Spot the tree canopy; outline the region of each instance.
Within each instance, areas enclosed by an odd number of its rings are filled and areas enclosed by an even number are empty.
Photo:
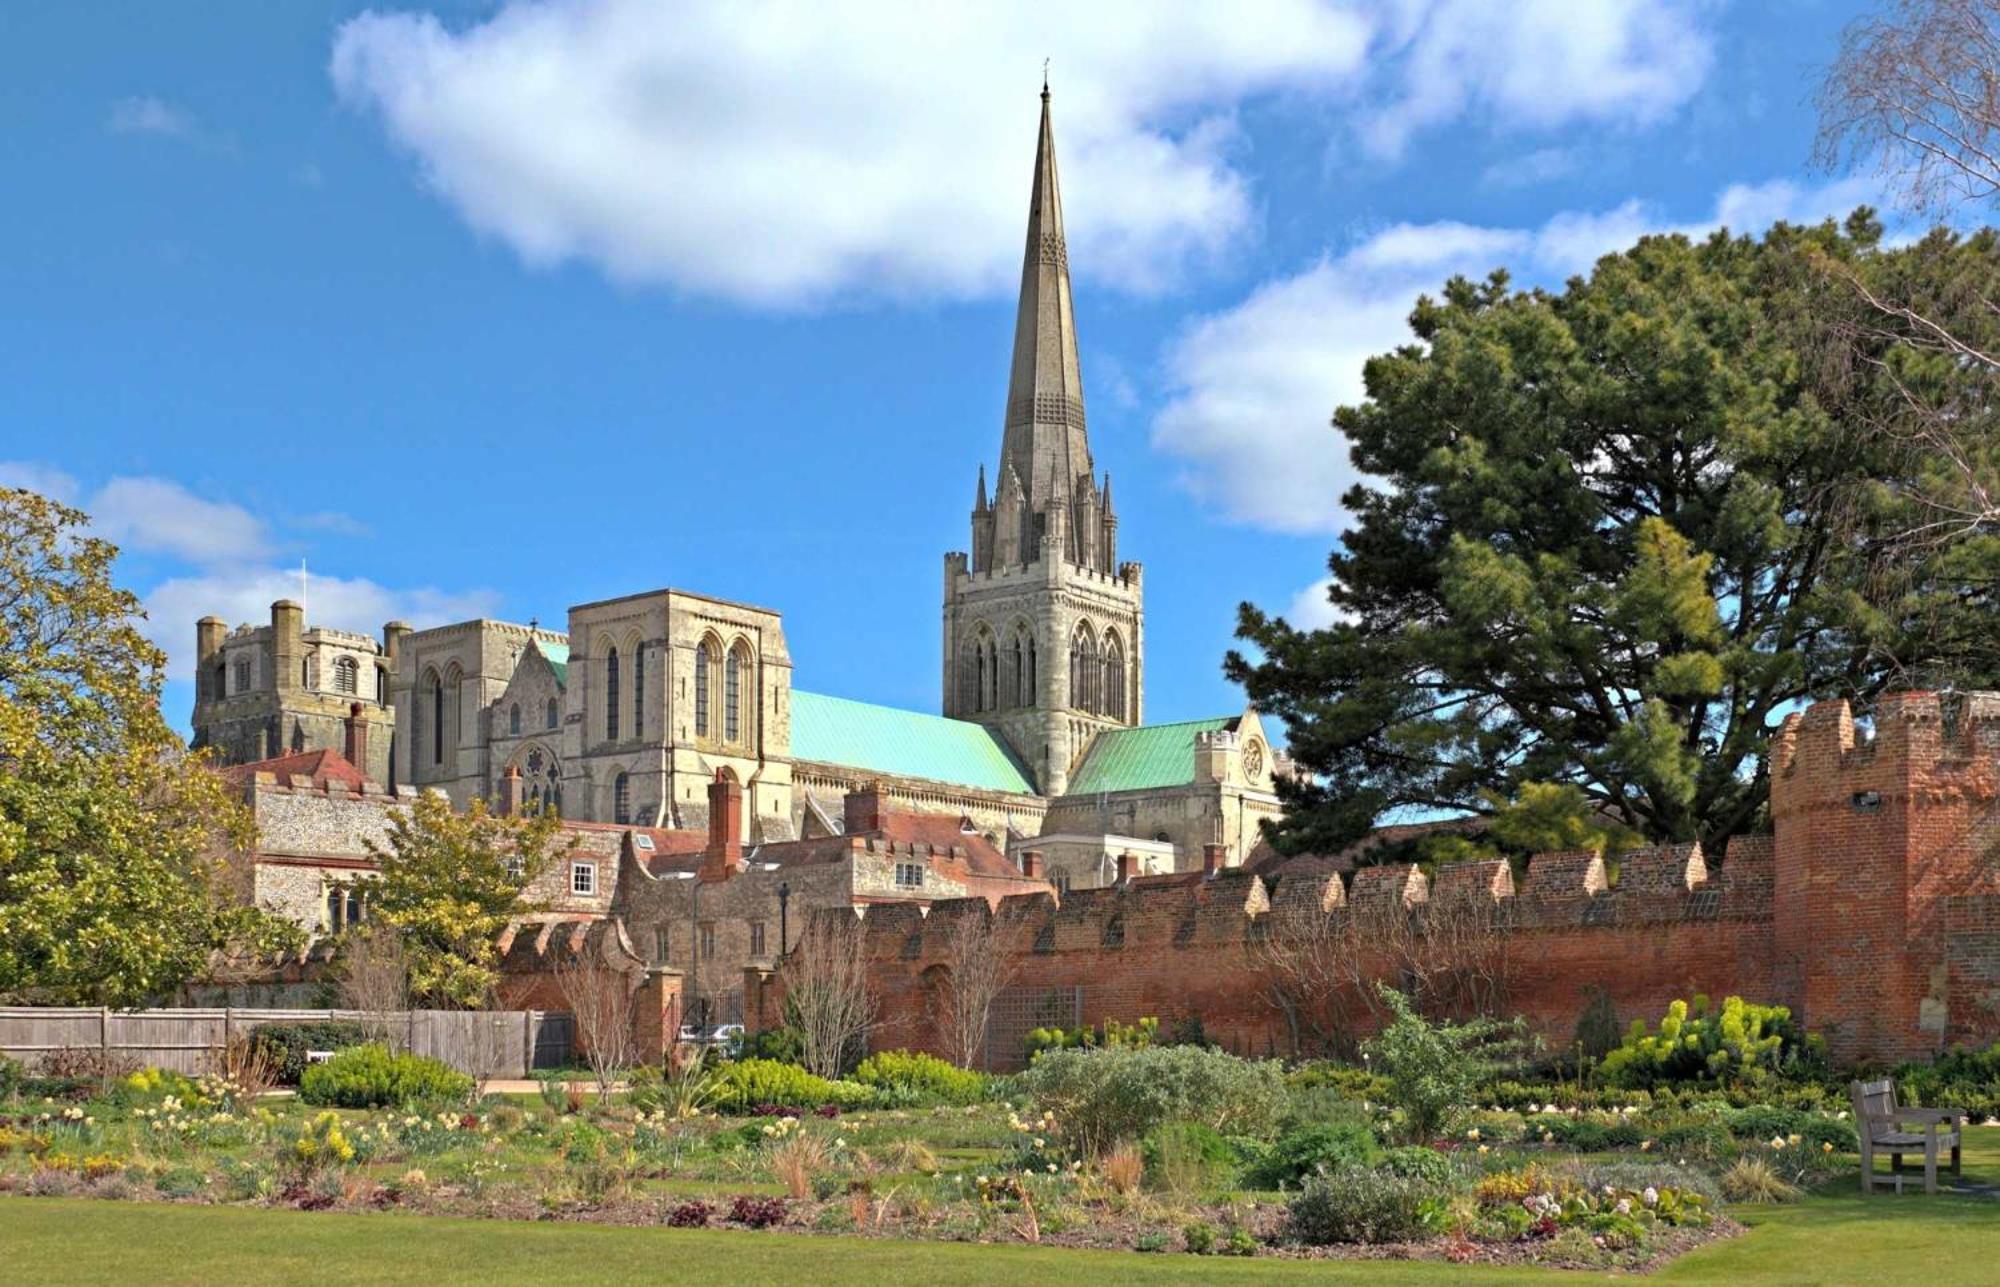
[[[1413,309],[1414,342],[1366,363],[1366,401],[1334,414],[1366,479],[1342,499],[1351,520],[1330,560],[1335,625],[1304,631],[1245,603],[1227,669],[1261,709],[1285,720],[1302,780],[1280,784],[1289,809],[1275,836],[1285,850],[1332,849],[1366,832],[1384,812],[1417,809],[1500,815],[1556,835],[1563,800],[1609,827],[1655,840],[1714,842],[1756,826],[1768,792],[1762,755],[1773,723],[1801,700],[1844,694],[1863,703],[1885,687],[2000,683],[2000,632],[1994,631],[2000,536],[1988,522],[1937,528],[1935,498],[1968,477],[1923,436],[1891,431],[1911,396],[1953,409],[1955,439],[1994,459],[1990,403],[1962,363],[1897,331],[1854,285],[1928,302],[1931,312],[1990,342],[2000,247],[1991,231],[1886,249],[1871,211],[1837,226],[1775,227],[1764,238],[1651,236],[1554,292],[1513,290],[1503,272],[1478,283],[1457,277]]]
[[[475,799],[467,812],[455,813],[444,795],[426,791],[408,809],[391,812],[388,845],[367,844],[380,869],[380,879],[370,887],[370,912],[403,933],[410,995],[417,1004],[442,1008],[479,1008],[489,1004],[498,976],[498,939],[510,921],[538,910],[524,891],[557,860],[560,823],[553,811],[522,818],[490,814],[484,800]]]
[[[88,534],[85,514],[24,490],[0,489],[0,997],[41,1002],[128,1005],[158,999],[203,973],[220,952],[275,949],[296,941],[294,930],[237,900],[227,887],[227,855],[249,840],[249,817],[222,780],[167,727],[160,708],[163,656],[139,631],[140,603],[111,579],[116,547]]]

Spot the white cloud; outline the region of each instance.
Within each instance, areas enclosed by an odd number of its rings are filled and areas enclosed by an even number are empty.
[[[488,19],[449,27],[432,15],[365,13],[341,26],[329,70],[341,99],[378,117],[391,140],[414,157],[427,183],[469,223],[537,266],[583,261],[624,282],[659,284],[754,305],[793,306],[854,298],[975,297],[1005,292],[1018,269],[1032,135],[1034,71],[1052,57],[1068,231],[1077,270],[1128,290],[1156,291],[1255,232],[1256,201],[1232,159],[1237,108],[1273,96],[1370,105],[1366,129],[1378,150],[1473,112],[1491,127],[1653,119],[1685,99],[1707,66],[1706,46],[1685,0],[1614,0],[1579,14],[1560,0],[1505,5],[1407,0],[1262,0],[1250,14],[1226,5],[1109,0],[1052,13],[996,1],[943,6],[612,0],[594,4],[511,1]]]
[[[1481,182],[1489,186],[1505,188],[1530,187],[1551,182],[1573,173],[1583,162],[1577,150],[1570,148],[1541,148],[1519,157],[1512,157],[1488,166],[1481,176]]]
[[[113,478],[95,494],[88,507],[96,533],[129,550],[162,554],[200,564],[254,561],[269,552],[264,523],[240,506],[201,499],[173,480],[150,477]]]
[[[1588,269],[1602,255],[1627,247],[1648,232],[1680,231],[1696,237],[1725,224],[1737,233],[1758,233],[1778,218],[1803,223],[1843,214],[1873,195],[1866,184],[1845,180],[1817,187],[1785,182],[1732,186],[1719,195],[1710,219],[1680,223],[1636,199],[1602,212],[1562,212],[1533,229],[1486,228],[1454,222],[1390,226],[1336,257],[1329,255],[1295,275],[1265,283],[1235,307],[1194,321],[1166,349],[1169,399],[1152,424],[1153,445],[1183,460],[1182,485],[1223,515],[1246,524],[1292,533],[1335,532],[1345,519],[1337,500],[1357,479],[1344,442],[1329,423],[1333,408],[1363,399],[1362,367],[1367,358],[1411,341],[1406,318],[1419,293],[1436,291],[1454,272],[1478,277],[1505,265],[1519,284],[1551,284]]]
[[[193,675],[195,622],[205,615],[216,615],[233,625],[269,623],[270,605],[278,599],[298,599],[302,590],[297,569],[254,567],[237,570],[214,570],[166,579],[143,596],[147,617],[145,634],[169,653],[169,678],[186,679]],[[486,590],[454,592],[427,586],[397,589],[365,578],[343,578],[310,573],[305,586],[307,623],[373,634],[389,620],[401,620],[420,628],[495,614],[501,596]]]
[[[133,96],[118,100],[111,105],[106,118],[106,128],[113,133],[143,135],[180,139],[192,139],[196,132],[194,118],[182,108],[154,96]]]
[[[1332,578],[1325,577],[1303,588],[1294,597],[1283,615],[1288,624],[1300,629],[1321,629],[1347,618],[1348,614],[1336,608],[1327,598]]]
[[[1544,129],[1580,123],[1647,124],[1665,118],[1694,96],[1712,61],[1712,44],[1700,21],[1707,6],[1699,0],[1515,0],[1412,0],[1393,9],[1404,49],[1400,92],[1371,115],[1362,134],[1378,155],[1397,156],[1416,133],[1472,113],[1501,125]]]
[[[34,492],[63,504],[74,504],[80,492],[78,480],[62,471],[36,462],[18,461],[0,461],[0,486]]]

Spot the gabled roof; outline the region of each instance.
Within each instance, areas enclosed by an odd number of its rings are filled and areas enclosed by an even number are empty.
[[[570,648],[568,644],[557,644],[539,640],[534,640],[533,645],[543,656],[554,673],[557,684],[561,687],[567,688]]]
[[[330,783],[338,783],[360,790],[365,780],[365,774],[335,750],[322,749],[295,753],[279,757],[229,766],[221,770],[224,777],[238,784],[252,780],[259,773],[272,773],[280,785],[289,785],[291,776],[302,775],[310,778],[316,787],[323,787]]]
[[[1082,795],[1186,785],[1195,780],[1195,735],[1231,729],[1240,719],[1234,716],[1110,730],[1099,734],[1069,784],[1068,795]]]
[[[863,769],[872,772],[1005,792],[1032,793],[1034,787],[1025,769],[998,735],[984,725],[792,689],[791,754],[798,759]]]

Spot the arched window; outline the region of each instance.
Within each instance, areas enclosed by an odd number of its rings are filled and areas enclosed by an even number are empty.
[[[337,692],[347,694],[358,694],[359,689],[358,678],[358,663],[352,657],[341,657],[334,664],[334,687]]]
[[[1000,682],[998,649],[996,640],[988,636],[984,644],[988,681],[989,685],[985,703],[986,709],[993,710],[999,707]]]
[[[426,683],[429,690],[430,722],[429,731],[433,765],[441,765],[443,761],[444,737],[444,691],[435,671],[427,673]]]
[[[611,647],[606,654],[605,665],[606,740],[616,740],[619,736],[620,695],[619,676],[619,658],[617,648]]]
[[[644,736],[644,693],[645,687],[644,644],[635,646],[633,664],[633,690],[634,694],[633,717],[634,736]]]
[[[300,681],[301,687],[309,689],[313,686],[312,682],[311,663],[310,658],[301,658],[301,664]]]
[[[552,696],[546,700],[545,717],[545,727],[551,730],[557,728],[559,717],[559,711],[557,699]]]
[[[695,714],[695,732],[698,737],[708,737],[710,729],[710,689],[711,651],[708,641],[704,640],[698,645],[695,655],[694,692]]]
[[[511,735],[518,736],[522,733],[522,723],[520,705],[516,703],[510,706],[509,719],[509,730]]]
[[[748,666],[748,657],[740,644],[729,652],[725,662],[724,681],[725,695],[724,699],[725,741],[735,744],[743,737],[743,697],[742,688],[743,672]]]
[[[1104,639],[1103,660],[1103,685],[1101,711],[1117,720],[1125,717],[1125,664],[1121,644],[1116,633],[1108,631]]]
[[[975,711],[983,711],[986,707],[986,695],[988,686],[987,651],[982,641],[975,640],[973,647],[975,676],[974,707]]]
[[[376,671],[375,698],[379,702],[386,702],[388,690],[388,676],[386,668],[377,666]]]
[[[1087,625],[1080,625],[1072,638],[1070,665],[1070,703],[1073,708],[1089,712],[1098,711],[1099,689],[1101,677],[1095,636]]]
[[[614,780],[613,804],[614,822],[620,824],[628,824],[630,820],[630,786],[628,774],[620,772]]]
[[[227,694],[226,675],[225,666],[219,662],[214,667],[212,678],[211,696],[217,699],[224,698]]]

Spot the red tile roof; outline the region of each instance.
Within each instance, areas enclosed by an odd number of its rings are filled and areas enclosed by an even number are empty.
[[[221,771],[224,777],[236,784],[248,783],[259,773],[272,773],[280,785],[289,785],[291,777],[302,775],[311,779],[316,788],[336,783],[359,789],[366,780],[363,772],[337,752],[329,749],[297,753],[225,767]]]

